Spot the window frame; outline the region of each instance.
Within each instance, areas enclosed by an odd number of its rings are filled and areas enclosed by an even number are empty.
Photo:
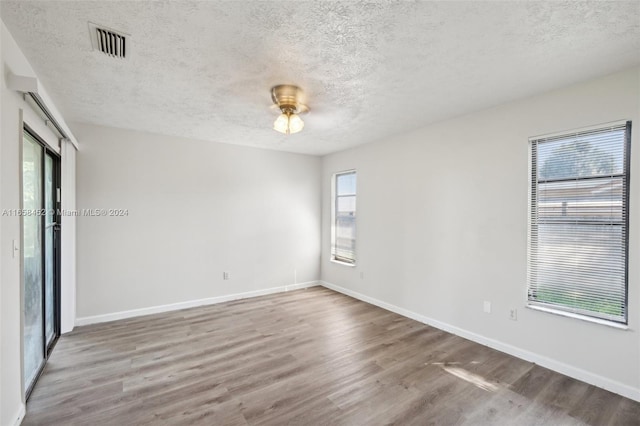
[[[338,264],[355,267],[357,258],[356,253],[355,241],[358,241],[354,235],[354,243],[353,258],[351,259],[336,255],[337,247],[336,248],[337,241],[337,222],[338,218],[337,211],[337,200],[339,196],[337,188],[338,178],[340,176],[352,174],[356,176],[356,188],[353,195],[356,199],[356,206],[357,204],[357,173],[356,169],[349,169],[332,174],[331,185],[331,231],[330,254],[330,261]],[[357,212],[354,216],[354,222],[357,217]],[[356,228],[354,224],[354,234]]]
[[[631,162],[631,140],[632,120],[620,120],[619,121],[568,131],[545,135],[530,137],[528,146],[529,162],[528,170],[529,174],[528,196],[527,251],[526,307],[532,309],[591,322],[607,325],[615,328],[628,329],[629,313],[629,240],[630,236],[629,227],[630,217],[629,210],[630,206]],[[624,231],[624,241],[621,245],[624,249],[624,320],[618,320],[592,315],[585,311],[575,312],[576,308],[569,306],[560,306],[533,300],[531,294],[533,261],[532,253],[534,249],[533,237],[534,221],[534,196],[536,206],[539,210],[537,195],[540,189],[540,184],[538,175],[537,150],[534,156],[533,147],[535,142],[537,146],[542,142],[560,138],[600,131],[613,130],[624,126],[624,131],[622,172],[620,176],[624,179],[624,191],[621,197],[622,208],[625,214],[622,224]],[[578,181],[590,179],[590,177],[574,179]],[[576,225],[580,225],[580,221],[576,221]]]

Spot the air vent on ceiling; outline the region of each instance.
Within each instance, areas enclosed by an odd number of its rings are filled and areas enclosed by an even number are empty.
[[[103,53],[113,57],[122,58],[127,58],[127,43],[129,35],[122,32],[113,30],[105,27],[94,24],[90,22],[89,25],[91,39],[93,48]]]

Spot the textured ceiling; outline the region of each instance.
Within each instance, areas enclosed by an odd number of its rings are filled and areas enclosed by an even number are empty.
[[[429,123],[620,70],[640,63],[640,2],[502,2],[316,1],[312,2],[274,1],[64,1],[1,1],[2,17],[67,120],[140,130],[220,142],[321,155],[417,128]],[[298,84],[305,90],[310,108],[304,132],[287,137],[270,129],[276,115],[270,108],[270,86],[283,83]],[[88,28],[89,21],[131,34],[127,60],[116,60],[92,50]]]

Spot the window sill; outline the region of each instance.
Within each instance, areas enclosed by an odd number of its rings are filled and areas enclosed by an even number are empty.
[[[628,325],[613,322],[602,319],[594,318],[583,315],[557,310],[550,308],[532,305],[526,305],[526,308],[534,310],[539,311],[550,313],[555,315],[577,319],[584,321],[598,324],[622,330],[629,330]]]
[[[355,267],[356,265],[356,263],[349,263],[333,259],[330,259],[330,262],[350,267]]]

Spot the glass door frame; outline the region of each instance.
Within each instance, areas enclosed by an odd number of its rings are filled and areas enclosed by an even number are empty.
[[[45,164],[48,154],[52,159],[52,190],[54,230],[53,235],[53,317],[53,337],[47,342],[46,313],[47,308],[46,293],[47,276],[46,259],[46,222],[47,216],[43,214],[38,216],[41,223],[40,235],[42,247],[41,253],[42,271],[41,289],[42,299],[42,332],[43,358],[31,383],[24,383],[25,391],[25,401],[28,400],[60,335],[61,313],[61,289],[60,280],[61,260],[60,251],[61,243],[60,220],[61,184],[61,156],[48,146],[39,135],[24,122],[20,149],[24,149],[24,139],[26,133],[42,147],[42,155],[40,160],[41,180],[40,184],[42,204],[44,210],[46,185]],[[23,234],[21,245],[24,246],[24,224],[22,224]],[[22,315],[24,315],[24,300],[21,309]],[[25,281],[22,281],[22,291],[24,291]],[[24,326],[23,324],[22,337],[24,340]],[[21,163],[21,175],[24,167]],[[24,372],[22,376],[24,381]]]
[[[60,335],[61,323],[61,287],[60,283],[61,259],[61,234],[60,230],[61,218],[60,212],[61,208],[61,160],[60,155],[45,145],[43,160],[43,171],[47,169],[44,165],[48,154],[52,159],[52,183],[53,219],[52,223],[53,229],[53,277],[53,336],[48,343],[47,338],[46,323],[43,329],[44,333],[44,345],[45,363],[49,357]],[[46,285],[46,247],[44,247],[43,254],[43,287]],[[43,245],[46,245],[46,216],[42,216],[43,225],[42,229],[43,233]],[[43,320],[46,322],[46,295],[43,288],[44,301],[43,306]],[[43,172],[43,193],[46,189],[44,182],[47,176]]]

